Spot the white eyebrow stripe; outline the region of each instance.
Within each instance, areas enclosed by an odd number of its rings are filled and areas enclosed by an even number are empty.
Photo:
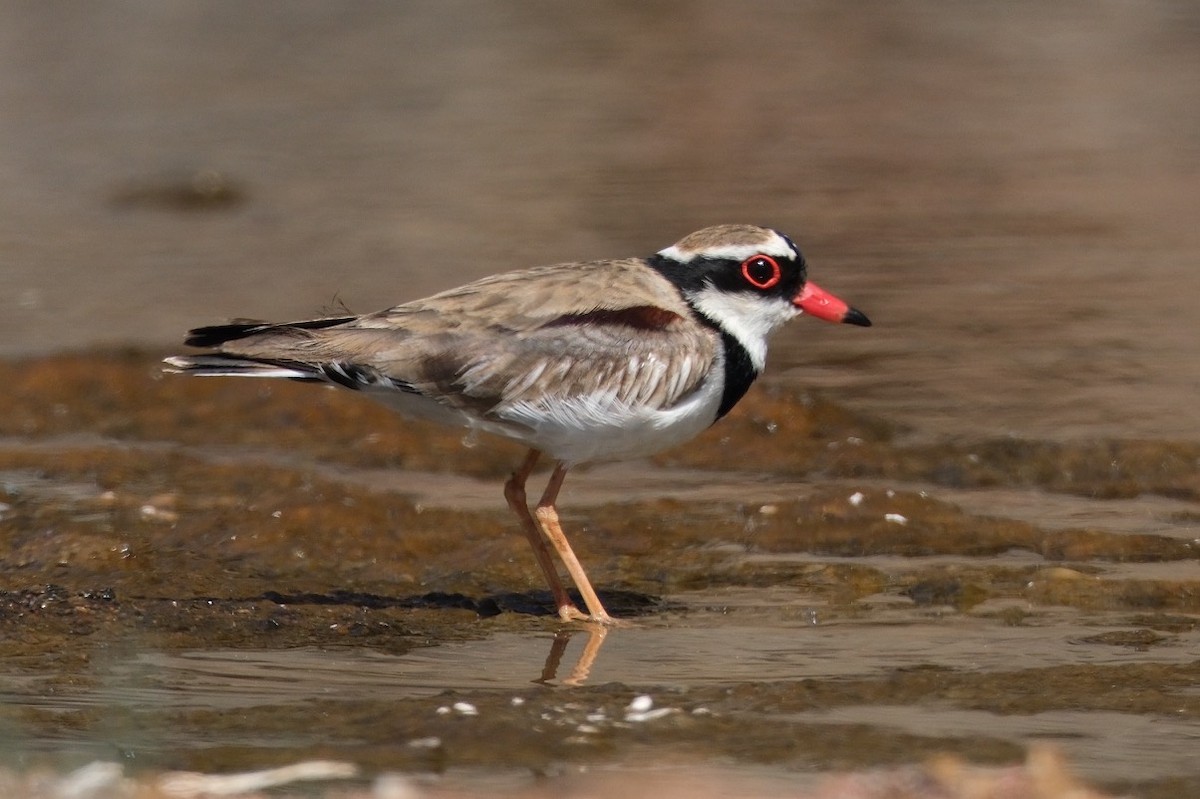
[[[796,257],[796,253],[786,240],[778,235],[756,244],[734,244],[708,248],[701,250],[682,250],[673,245],[660,251],[659,255],[677,262],[686,263],[698,258],[706,257],[716,259],[742,260],[761,254],[792,259]]]

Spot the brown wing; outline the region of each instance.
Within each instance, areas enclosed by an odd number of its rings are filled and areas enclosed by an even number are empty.
[[[559,318],[603,310],[619,310],[634,307],[656,307],[685,318],[689,313],[688,307],[673,285],[636,259],[627,259],[547,266],[490,276],[461,287],[356,319],[354,326],[362,328],[399,327],[418,334],[438,332],[451,327],[458,329],[500,329],[511,332],[538,328]]]
[[[498,413],[517,403],[540,404],[548,400],[603,396],[618,403],[656,408],[670,408],[698,388],[716,349],[713,335],[692,321],[673,315],[667,320],[660,309],[653,309],[653,316],[664,323],[650,329],[644,325],[644,311],[640,308],[629,314],[607,314],[587,322],[578,317],[562,317],[543,327],[509,337],[454,333],[427,344],[407,368],[396,369],[397,363],[378,363],[381,372],[389,376],[408,373],[408,382],[423,394],[444,396],[452,404],[472,407],[477,411]],[[635,324],[628,324],[631,316],[639,317]]]
[[[604,394],[619,402],[667,409],[689,395],[700,385],[717,351],[716,334],[696,321],[674,287],[636,260],[550,266],[495,276],[424,299],[327,327],[281,325],[221,346],[222,351],[236,356],[273,361],[297,361],[316,366],[332,363],[363,369],[446,404],[485,414],[496,413],[513,403]]]
[[[587,396],[603,391],[619,402],[669,408],[696,389],[716,353],[716,336],[695,321],[677,289],[636,260],[550,266],[497,276],[359,320],[363,328],[378,324],[412,333],[411,344],[373,358],[373,365],[386,375],[411,383],[418,391],[484,412],[498,412],[512,403]]]

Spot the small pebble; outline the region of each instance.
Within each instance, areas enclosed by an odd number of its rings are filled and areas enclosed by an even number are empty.
[[[896,513],[885,514],[884,519],[888,522],[903,525],[907,524],[908,520],[904,515]]]
[[[474,705],[466,702],[458,702],[453,705],[453,709],[457,712],[463,715],[470,716],[478,715],[478,710]]]
[[[442,744],[441,738],[434,736],[412,739],[407,744],[408,747],[418,749],[434,749],[440,747]]]
[[[58,781],[56,795],[62,799],[87,799],[91,797],[111,794],[120,784],[123,777],[123,769],[121,764],[96,761],[69,773]]]
[[[643,713],[649,710],[653,707],[653,700],[651,696],[647,695],[639,695],[632,700],[627,707],[628,711],[636,713]]]
[[[398,774],[382,774],[376,778],[372,786],[371,799],[418,799],[421,795],[412,781],[405,776]]]
[[[849,502],[852,506],[856,507],[860,506],[864,499],[865,499],[865,495],[861,492],[856,492],[847,498]]]
[[[658,708],[642,712],[635,712],[627,713],[625,717],[625,721],[631,723],[641,723],[655,720],[675,712],[675,708]]]
[[[675,712],[675,708],[653,708],[653,699],[648,695],[639,695],[633,699],[627,707],[624,721],[631,723],[640,723],[654,720]]]
[[[171,523],[178,520],[178,514],[173,511],[160,508],[151,504],[145,504],[140,507],[139,512],[143,519]]]

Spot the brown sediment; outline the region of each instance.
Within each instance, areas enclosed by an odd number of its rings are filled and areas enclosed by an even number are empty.
[[[1187,505],[1163,505],[1154,532],[1138,532],[1136,523],[1104,524],[1104,498],[1151,492],[1186,504],[1194,495],[1196,461],[1187,445],[1148,442],[911,444],[888,426],[823,401],[763,391],[694,444],[662,457],[657,466],[628,465],[629,493],[622,502],[589,498],[587,470],[574,476],[564,524],[611,611],[635,620],[633,631],[614,630],[582,666],[576,629],[541,653],[556,625],[535,563],[504,506],[499,478],[520,458],[515,447],[463,446],[461,433],[414,425],[353,395],[304,386],[162,377],[151,354],[102,352],[0,363],[8,391],[0,397],[0,647],[10,701],[0,720],[32,741],[127,737],[148,766],[208,770],[260,767],[306,757],[348,758],[368,770],[553,769],[556,764],[629,763],[650,743],[660,755],[822,770],[900,764],[942,753],[992,765],[1018,760],[1031,733],[1023,715],[1188,720],[1200,717],[1194,693],[1200,593]],[[330,674],[339,695],[251,693],[235,714],[215,706],[221,692],[194,691],[197,673],[237,691],[240,658],[263,661],[265,672],[303,687],[314,664],[344,656],[356,664]],[[963,486],[1051,491],[1089,511],[1082,526],[973,512],[953,499]],[[690,662],[689,646],[729,658],[722,679],[699,663],[648,685],[612,669],[633,641],[649,650],[679,644],[664,662]],[[671,712],[644,724],[625,721],[626,706],[645,690]],[[481,477],[481,499],[455,505],[452,471]],[[369,653],[397,671],[400,685],[353,678],[355,668],[374,669]],[[136,730],[167,730],[204,748],[162,747]],[[433,669],[404,692],[405,659]],[[924,731],[932,707],[944,707],[947,732]],[[173,698],[161,706],[141,694],[147,678]],[[994,734],[976,728],[972,713],[1005,720]],[[505,660],[504,640],[533,658],[524,666]],[[514,669],[518,675],[486,689],[477,680]],[[784,648],[779,660],[758,653],[765,642]],[[418,473],[422,488],[409,490],[402,475]],[[1001,637],[1017,642],[990,659]],[[457,701],[475,707],[477,716],[452,710]],[[889,727],[871,712],[898,714]],[[67,711],[47,697],[79,703]],[[1149,661],[1116,662],[1134,652]]]

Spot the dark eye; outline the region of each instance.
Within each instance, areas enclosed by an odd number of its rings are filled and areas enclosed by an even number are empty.
[[[746,281],[757,289],[764,290],[774,287],[781,280],[781,270],[777,262],[771,257],[764,255],[755,255],[741,263],[741,272]]]

